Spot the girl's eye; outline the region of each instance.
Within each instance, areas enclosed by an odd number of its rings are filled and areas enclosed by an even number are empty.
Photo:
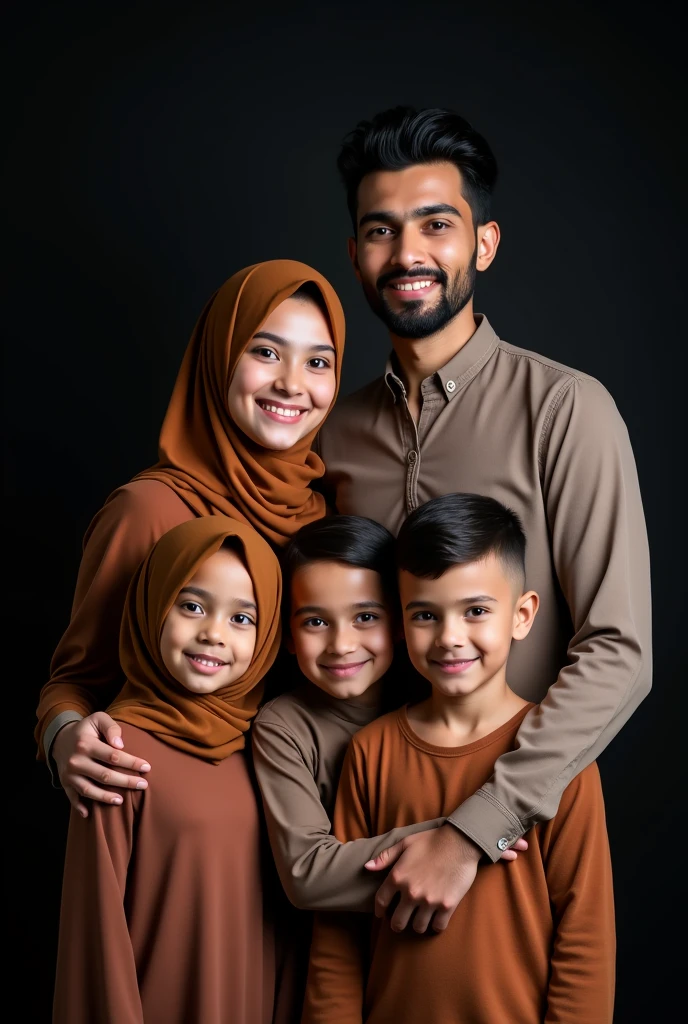
[[[435,620],[435,616],[431,612],[427,611],[421,611],[414,614],[412,618],[415,621],[420,621],[424,622],[431,621]]]
[[[314,369],[320,370],[325,369],[329,369],[329,364],[327,360],[321,357],[315,357],[308,361],[307,365]]]
[[[243,613],[237,613],[236,615],[232,616],[231,621],[232,623],[244,626],[254,626],[255,624],[251,617]]]
[[[253,349],[253,353],[265,358],[276,360],[278,359],[278,357],[274,350],[264,346],[260,346]]]
[[[361,613],[356,617],[355,622],[362,624],[369,624],[375,622],[379,620],[379,616],[373,613],[365,612],[366,613]]]
[[[191,601],[185,601],[181,603],[181,608],[194,614],[203,614],[203,608],[198,603]]]
[[[304,621],[303,625],[306,627],[315,628],[319,628],[326,625],[325,621],[318,617],[313,617]]]

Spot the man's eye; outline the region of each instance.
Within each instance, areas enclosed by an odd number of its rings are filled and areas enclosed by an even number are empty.
[[[389,228],[384,226],[380,226],[371,229],[368,233],[367,237],[384,237],[392,231]]]
[[[202,606],[195,602],[190,601],[186,601],[181,604],[181,608],[194,614],[202,614],[203,612]]]
[[[441,221],[431,221],[429,227],[434,231],[438,231],[449,226],[447,222]]]
[[[320,370],[329,368],[329,364],[327,360],[321,357],[315,357],[308,361],[307,365],[311,368]]]

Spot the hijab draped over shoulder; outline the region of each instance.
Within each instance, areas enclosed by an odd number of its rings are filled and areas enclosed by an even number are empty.
[[[289,450],[271,451],[255,443],[238,428],[228,413],[228,389],[237,365],[249,342],[275,308],[305,283],[313,282],[321,293],[328,313],[336,356],[336,395],[339,388],[344,341],[344,316],[338,297],[327,280],[307,265],[289,260],[274,260],[247,267],[230,278],[209,300],[195,328],[178,375],[160,435],[158,464],[134,478],[164,481],[199,516],[219,514],[250,524],[275,546],[284,545],[301,526],[325,515],[324,498],[311,490],[311,483],[324,474],[323,462],[310,447],[318,430],[313,430]]]
[[[262,695],[262,680],[275,659],[280,641],[281,570],[275,553],[252,527],[218,515],[186,521],[163,535],[135,573],[128,590],[120,637],[120,660],[127,682],[109,710],[114,719],[139,727],[178,749],[215,763],[244,747],[245,735]],[[163,624],[180,591],[206,559],[216,553],[228,537],[237,540],[253,583],[257,607],[256,647],[249,668],[241,678],[214,693],[201,695],[191,693],[169,675],[161,657],[160,642]]]

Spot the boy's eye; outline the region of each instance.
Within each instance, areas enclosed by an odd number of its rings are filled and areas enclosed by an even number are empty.
[[[303,621],[303,626],[311,628],[319,628],[327,625],[325,621],[318,617],[312,617]]]
[[[475,607],[473,608],[469,608],[466,612],[466,617],[473,618],[482,617],[488,614],[488,609],[481,607]]]
[[[201,605],[196,602],[190,601],[183,601],[180,606],[183,610],[191,612],[193,614],[203,614],[203,609]]]
[[[416,613],[412,616],[412,620],[426,622],[436,620],[434,614],[429,611],[421,611]]]
[[[231,621],[232,623],[244,626],[254,626],[255,624],[252,618],[244,613],[238,613],[231,617]]]
[[[368,624],[379,620],[379,616],[373,613],[369,612],[363,612],[356,617],[355,622],[362,624]]]

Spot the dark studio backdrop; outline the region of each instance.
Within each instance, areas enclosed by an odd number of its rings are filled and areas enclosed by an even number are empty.
[[[504,339],[596,375],[611,391],[628,425],[637,460],[652,546],[656,650],[654,690],[601,759],[614,864],[619,944],[617,1024],[673,1018],[672,922],[679,920],[674,893],[684,867],[675,782],[684,661],[678,612],[686,584],[676,574],[681,529],[677,376],[684,329],[677,270],[680,240],[678,35],[671,8],[572,4],[346,4],[337,1],[274,8],[260,4],[15,5],[9,20],[8,173],[2,195],[9,224],[10,299],[6,318],[6,540],[5,743],[10,735],[16,750],[5,767],[6,877],[15,905],[7,936],[27,974],[19,1020],[49,1021],[67,803],[34,759],[34,711],[54,646],[67,622],[84,530],[110,490],[156,460],[157,435],[185,345],[204,302],[227,277],[249,263],[282,256],[303,260],[325,273],[342,297],[348,320],[344,393],[380,373],[387,353],[386,332],[369,312],[346,259],[347,212],[334,165],[340,139],[359,119],[398,102],[453,107],[490,140],[502,169],[494,208],[504,236],[495,265],[479,278],[476,304]]]

